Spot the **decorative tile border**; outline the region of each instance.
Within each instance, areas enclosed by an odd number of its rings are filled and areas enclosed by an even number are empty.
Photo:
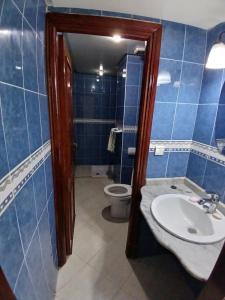
[[[217,148],[209,145],[190,140],[152,140],[150,143],[149,151],[154,152],[156,146],[160,146],[165,148],[165,152],[190,152],[221,165],[225,167],[225,156],[220,153]]]
[[[154,152],[156,147],[164,147],[164,151],[167,152],[188,152],[193,153],[206,159],[221,165],[225,167],[225,156],[220,153],[217,148],[209,145],[190,140],[151,140],[149,148],[149,152]],[[135,155],[136,148],[132,147],[128,147],[128,154],[131,155]]]
[[[163,147],[165,148],[165,152],[190,152],[191,147],[192,143],[192,140],[151,140],[149,150],[150,152],[154,152],[156,147]]]
[[[208,145],[193,141],[192,145],[191,152],[204,158],[211,161],[221,165],[224,166],[225,166],[225,156],[220,153],[217,148],[212,146]]]
[[[51,148],[50,141],[48,141],[39,148],[23,161],[12,170],[0,180],[0,217],[6,209],[29,179],[43,163],[47,159],[50,154]]]

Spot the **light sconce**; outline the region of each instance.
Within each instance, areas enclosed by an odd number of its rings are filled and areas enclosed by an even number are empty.
[[[123,69],[122,72],[122,77],[125,78],[126,78],[126,69]]]
[[[100,63],[99,70],[99,76],[103,76],[104,72],[102,63],[101,65]]]
[[[120,35],[116,34],[115,35],[114,34],[112,38],[115,43],[120,43],[122,38],[121,37]]]
[[[224,69],[225,67],[225,44],[222,40],[222,37],[225,32],[225,31],[224,31],[220,33],[218,41],[214,43],[209,53],[206,65],[206,68],[211,69]]]

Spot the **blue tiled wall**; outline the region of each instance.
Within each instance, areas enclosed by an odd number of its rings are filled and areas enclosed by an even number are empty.
[[[126,70],[127,74],[125,82],[124,112],[123,122],[123,126],[124,130],[122,137],[122,148],[121,153],[122,157],[121,162],[121,183],[129,184],[131,183],[132,173],[134,165],[134,155],[128,155],[128,147],[136,147],[136,132],[131,129],[137,127],[139,113],[140,97],[141,90],[143,69],[144,61],[142,57],[133,55],[126,55]],[[128,130],[130,126],[131,130]]]
[[[123,129],[124,111],[125,91],[125,78],[122,76],[123,70],[126,70],[126,56],[124,56],[121,60],[118,65],[117,79],[116,100],[116,107],[115,122],[115,126],[120,129]],[[117,134],[116,141],[116,151],[115,155],[114,174],[114,181],[120,183],[121,181],[121,173],[122,147],[123,133],[119,134]]]
[[[166,21],[162,21],[163,33],[160,58],[159,74],[169,73],[172,81],[168,84],[158,84],[156,98],[151,137],[154,140],[192,140],[194,131],[200,96],[204,67],[206,44],[206,31],[198,28]],[[152,151],[149,156],[149,163],[147,171],[147,177],[182,177],[186,176],[189,157],[189,152],[167,152],[162,156],[155,156]]]
[[[116,84],[117,80],[116,76],[110,76],[104,75],[104,77],[99,79],[99,82],[96,81],[96,76],[91,74],[75,73],[74,76],[74,102],[73,100],[74,108],[74,116],[83,122],[74,124],[74,139],[77,144],[75,161],[76,159],[76,165],[110,165],[115,163],[115,155],[107,150],[108,141],[110,130],[111,128],[115,127],[116,92]],[[97,123],[94,121],[100,121],[102,123]],[[95,119],[91,121],[87,119]]]
[[[214,129],[215,120],[219,106],[218,102],[225,77],[224,70],[208,70],[204,68],[205,61],[213,42],[218,39],[219,33],[224,30],[225,26],[223,23],[208,31],[198,28],[182,24],[129,14],[118,13],[95,10],[60,8],[48,7],[52,11],[58,11],[72,13],[109,16],[144,20],[163,23],[163,33],[159,71],[168,71],[171,75],[171,84],[163,85],[158,86],[157,91],[152,134],[152,139],[157,140],[192,140],[206,144],[215,146]],[[216,170],[214,174],[223,174],[223,167],[194,154],[185,152],[168,152],[161,156],[156,156],[150,152],[147,177],[157,177],[178,176],[186,176],[204,187],[208,189],[209,184],[213,168]],[[221,175],[219,181],[221,186],[225,186]]]
[[[224,110],[223,86],[225,79],[225,74],[223,69],[218,70],[204,69],[201,93],[198,108],[193,140],[207,145],[216,146],[215,139],[215,127],[217,115],[223,114]],[[225,173],[225,167],[195,154],[191,154],[188,166],[187,177],[191,179],[207,190],[219,193],[224,201],[225,185],[224,175]],[[217,40],[220,33],[225,30],[225,24],[223,23],[208,31],[207,36],[207,48],[206,59],[213,43]],[[223,125],[220,129],[224,129]]]
[[[45,77],[44,52],[45,5],[44,0],[34,1],[8,0],[1,1],[0,28],[0,134],[0,180],[25,159],[49,140],[48,100],[46,94]],[[51,156],[49,156],[20,190],[0,217],[0,258],[1,266],[18,300],[31,299],[53,299],[56,282],[57,270],[56,266],[57,262],[53,200],[53,191],[51,161]],[[19,181],[21,175],[17,175]]]

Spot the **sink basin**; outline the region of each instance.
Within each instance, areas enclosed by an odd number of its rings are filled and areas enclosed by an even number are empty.
[[[152,201],[151,208],[152,215],[159,224],[159,225],[172,234],[184,240],[196,243],[203,244],[209,244],[217,242],[225,239],[225,217],[221,213],[217,211],[219,214],[221,219],[217,219],[211,214],[207,214],[200,204],[189,201],[190,197],[185,195],[179,194],[165,194],[157,197]]]

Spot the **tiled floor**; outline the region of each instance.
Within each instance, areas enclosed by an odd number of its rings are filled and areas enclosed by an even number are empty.
[[[172,255],[164,255],[141,259],[133,260],[128,260],[125,255],[125,247],[128,223],[121,224],[111,223],[104,220],[101,215],[102,209],[109,204],[103,193],[103,186],[111,182],[106,178],[84,178],[76,178],[76,211],[77,215],[75,228],[73,253],[64,267],[60,269],[58,278],[57,287],[56,299],[61,300],[107,300],[111,299],[115,300],[143,300],[147,299],[154,300],[190,300],[194,299],[191,291],[187,286],[179,265]]]

